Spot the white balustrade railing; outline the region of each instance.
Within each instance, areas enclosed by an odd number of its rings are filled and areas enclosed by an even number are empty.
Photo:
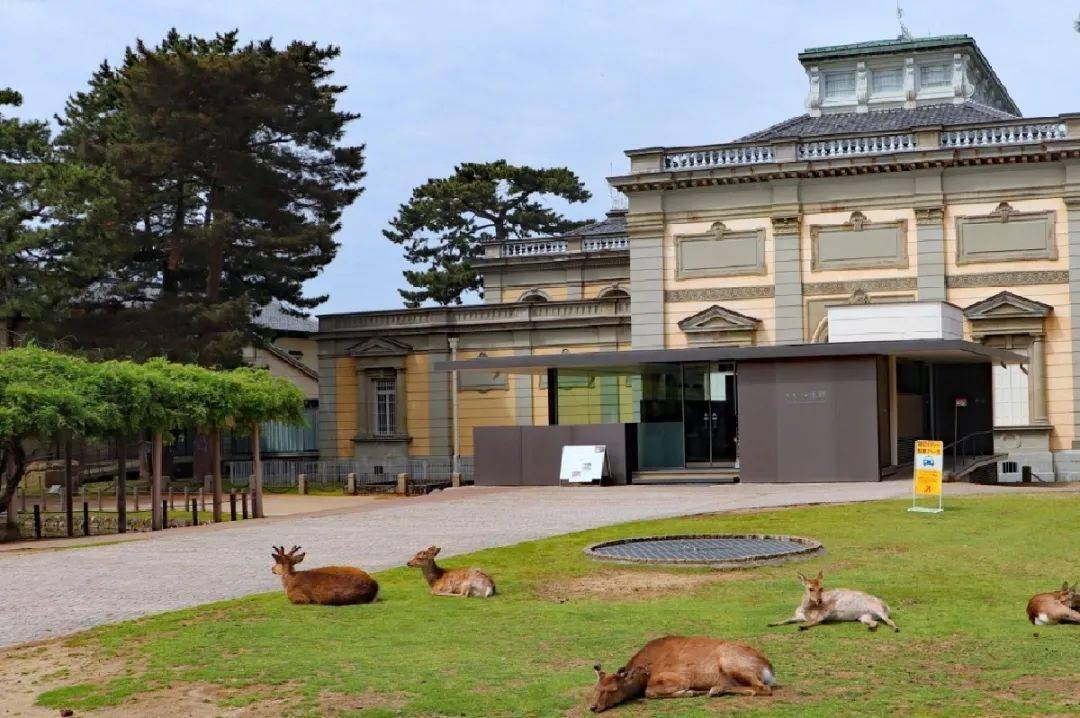
[[[615,237],[613,238],[587,238],[582,240],[582,250],[586,252],[623,250],[628,249],[629,243],[627,237]]]
[[[568,248],[566,240],[539,240],[535,241],[510,242],[502,244],[502,256],[507,257],[536,256],[549,255],[566,253]]]
[[[911,150],[916,149],[916,140],[913,134],[902,134],[830,139],[800,143],[797,148],[797,157],[804,160],[825,159]]]
[[[664,155],[664,168],[668,170],[680,170],[752,164],[772,162],[774,157],[772,146],[737,146],[735,147],[719,148],[672,153]]]
[[[940,136],[940,143],[942,147],[955,148],[1034,143],[1050,140],[1066,139],[1068,135],[1067,126],[1063,123],[1042,123],[1040,124],[1016,124],[943,131]]]

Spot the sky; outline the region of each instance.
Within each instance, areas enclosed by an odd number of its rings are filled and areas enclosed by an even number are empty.
[[[895,0],[738,1],[534,0],[283,1],[119,0],[0,0],[0,87],[10,86],[24,94],[23,117],[49,118],[62,111],[66,98],[83,87],[101,60],[117,61],[137,37],[155,45],[171,27],[201,36],[237,28],[245,40],[272,37],[282,45],[295,38],[340,46],[334,82],[348,86],[339,107],[362,115],[350,127],[345,141],[367,145],[365,191],[343,216],[338,257],[305,288],[310,295],[330,295],[316,314],[402,307],[397,288],[404,287],[402,250],[380,234],[417,184],[451,174],[456,163],[501,160],[540,167],[567,166],[577,173],[594,196],[586,205],[560,205],[572,219],[600,218],[613,204],[605,178],[628,170],[625,149],[724,142],[804,112],[806,77],[795,56],[806,47],[891,38],[898,34]],[[1080,64],[1080,35],[1072,28],[1080,5],[1061,2],[903,0],[904,21],[914,35],[968,34],[973,36],[1026,116],[1043,116],[1080,110],[1080,84],[1073,73]]]

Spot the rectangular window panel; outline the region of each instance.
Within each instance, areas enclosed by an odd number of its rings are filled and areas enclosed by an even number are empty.
[[[993,389],[994,395],[993,418],[995,426],[1023,426],[1029,424],[1028,377],[1017,364],[1011,364],[1004,367],[995,364],[993,371]]]
[[[920,67],[920,85],[923,87],[939,87],[951,84],[951,74],[949,71],[949,66],[945,64],[937,64],[935,65],[928,65]]]
[[[372,380],[372,386],[374,399],[373,414],[373,428],[376,435],[388,436],[396,433],[396,384],[394,378],[377,378]]]
[[[903,87],[903,68],[884,68],[873,70],[871,75],[872,93],[876,95],[898,93]]]
[[[826,97],[831,98],[836,98],[853,96],[855,89],[855,73],[850,71],[842,72],[829,72],[825,73],[825,87]]]

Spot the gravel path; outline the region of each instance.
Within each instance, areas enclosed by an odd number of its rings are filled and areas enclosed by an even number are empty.
[[[171,530],[140,540],[62,550],[37,550],[0,553],[0,646],[61,636],[98,625],[279,588],[279,580],[271,574],[270,545],[303,545],[313,566],[345,562],[374,571],[402,565],[420,548],[437,543],[447,556],[621,522],[734,509],[903,497],[911,494],[908,482],[850,484],[596,487],[462,488],[404,501],[377,502],[331,514],[272,518],[261,521]],[[949,495],[996,489],[961,484],[948,487]]]

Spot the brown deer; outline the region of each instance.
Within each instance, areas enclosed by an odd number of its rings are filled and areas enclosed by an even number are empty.
[[[776,626],[794,623],[801,623],[798,630],[802,631],[826,622],[849,622],[858,621],[866,625],[870,631],[876,631],[880,620],[896,631],[901,630],[889,617],[890,609],[884,601],[872,595],[859,591],[844,588],[824,590],[822,584],[823,574],[820,570],[815,578],[809,579],[801,573],[797,574],[805,589],[804,595],[792,617],[768,625]]]
[[[651,641],[635,654],[625,666],[610,674],[603,672],[600,664],[594,665],[597,681],[589,706],[592,712],[602,712],[625,701],[642,696],[649,698],[671,698],[707,695],[711,697],[729,693],[752,696],[771,695],[775,680],[772,665],[759,651],[745,644],[705,637],[668,636]]]
[[[275,562],[272,572],[280,577],[288,599],[295,604],[345,605],[370,603],[374,601],[378,592],[378,583],[366,572],[357,568],[341,566],[322,567],[304,571],[296,571],[294,567],[304,559],[306,553],[297,553],[301,547],[295,546],[287,553],[280,547],[275,546],[272,556]]]
[[[1077,609],[1077,587],[1075,583],[1071,588],[1066,581],[1059,591],[1037,594],[1030,599],[1026,609],[1029,620],[1033,625],[1046,625],[1064,623],[1080,623],[1080,613]]]
[[[495,592],[495,586],[492,578],[477,568],[466,568],[444,569],[436,565],[434,559],[441,549],[435,545],[417,553],[407,564],[410,567],[420,568],[425,579],[430,587],[430,593],[434,595],[490,598]]]

